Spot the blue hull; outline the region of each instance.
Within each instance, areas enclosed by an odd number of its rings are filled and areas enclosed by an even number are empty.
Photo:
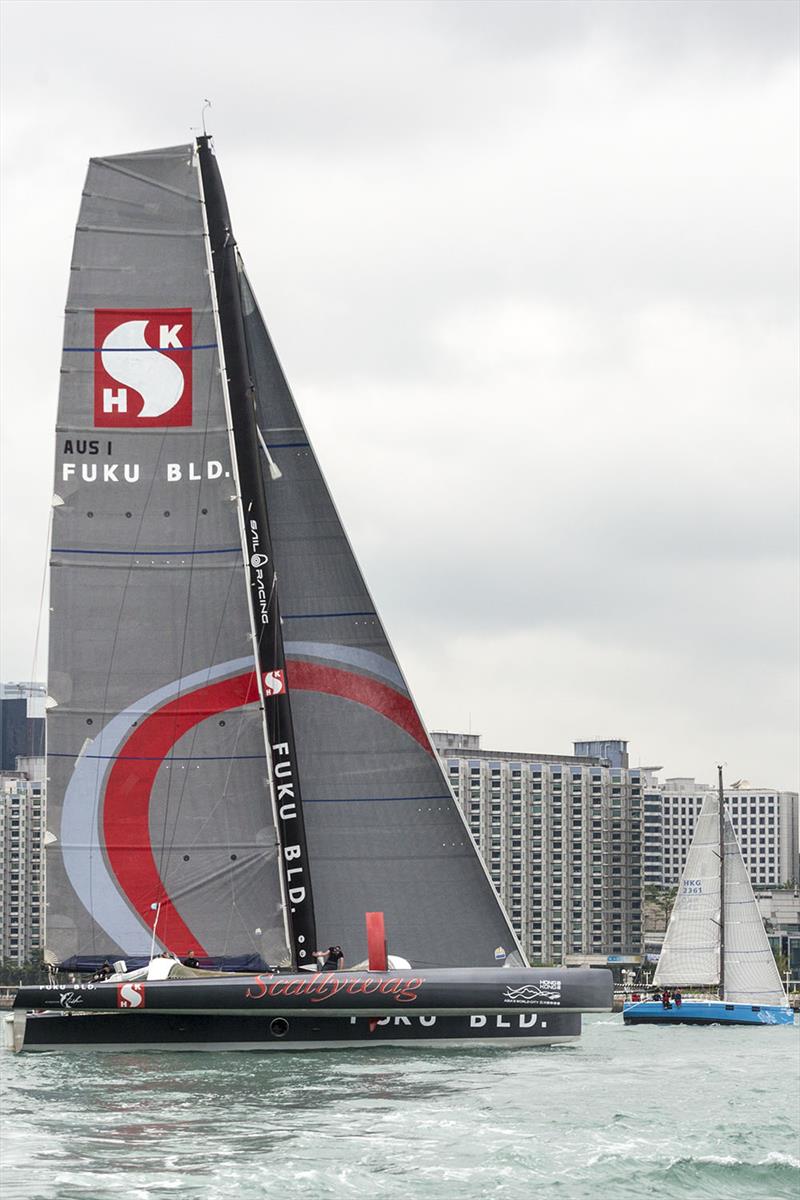
[[[623,1017],[626,1024],[688,1024],[699,1025],[722,1024],[745,1025],[792,1025],[794,1020],[794,1012],[789,1006],[732,1004],[716,1001],[685,1000],[681,1006],[672,1005],[669,1009],[665,1009],[660,1001],[643,1001],[623,1004]]]

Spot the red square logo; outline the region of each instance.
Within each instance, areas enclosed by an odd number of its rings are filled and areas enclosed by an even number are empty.
[[[264,691],[265,696],[271,696],[285,693],[286,689],[285,674],[283,670],[273,670],[265,673],[263,677]]]
[[[119,309],[95,309],[94,427],[131,428],[162,426],[190,426],[192,422],[192,309],[127,310]]]
[[[137,1008],[145,1006],[145,989],[143,983],[123,983],[117,985],[117,1008]]]

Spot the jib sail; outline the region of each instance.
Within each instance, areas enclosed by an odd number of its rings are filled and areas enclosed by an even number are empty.
[[[350,960],[365,956],[364,911],[384,911],[390,950],[418,965],[493,965],[495,947],[516,948],[516,940],[445,778],[348,541],[245,273],[241,280],[249,356],[254,378],[260,433],[281,477],[264,476],[276,566],[319,936],[323,944],[337,942],[347,949]]]

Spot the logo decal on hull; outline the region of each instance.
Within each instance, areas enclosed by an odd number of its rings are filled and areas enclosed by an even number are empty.
[[[192,309],[120,310],[96,309],[94,337],[94,414],[96,427],[136,428],[159,426],[191,426],[192,419]]]
[[[314,1004],[324,1002],[338,995],[347,996],[370,995],[388,997],[398,1003],[414,1003],[418,998],[418,991],[425,981],[423,977],[402,978],[391,976],[385,978],[358,976],[354,977],[330,972],[325,972],[305,977],[277,977],[270,975],[256,975],[259,990],[253,992],[249,986],[245,994],[245,999],[259,1000],[265,996],[287,998],[302,997]]]
[[[507,987],[504,993],[504,999],[507,1004],[529,1004],[536,1001],[540,1004],[557,1005],[561,1003],[561,980],[551,980],[543,979],[537,984],[524,985],[516,988]]]
[[[145,1006],[145,994],[144,985],[140,983],[124,983],[117,986],[117,1008],[140,1008]]]
[[[74,991],[60,992],[59,1004],[62,1008],[70,1010],[83,1003],[83,997]]]

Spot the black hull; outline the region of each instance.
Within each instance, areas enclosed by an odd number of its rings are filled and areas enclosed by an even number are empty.
[[[85,1012],[158,1012],[256,1015],[383,1018],[405,1014],[445,1016],[530,1013],[611,1011],[612,979],[609,971],[578,969],[455,968],[416,971],[348,971],[299,974],[265,973],[258,975],[64,984],[19,987],[13,1003],[16,1009]]]
[[[373,1048],[380,1046],[483,1046],[526,1047],[573,1041],[581,1035],[580,1013],[511,1013],[503,1015],[415,1016],[400,1014],[378,1020],[364,1017],[326,1018],[315,1016],[272,1017],[268,1014],[254,1015],[86,1012],[17,1014],[14,1019],[15,1050],[33,1051],[64,1049],[108,1050],[117,1052],[155,1050],[191,1051],[302,1050]]]

